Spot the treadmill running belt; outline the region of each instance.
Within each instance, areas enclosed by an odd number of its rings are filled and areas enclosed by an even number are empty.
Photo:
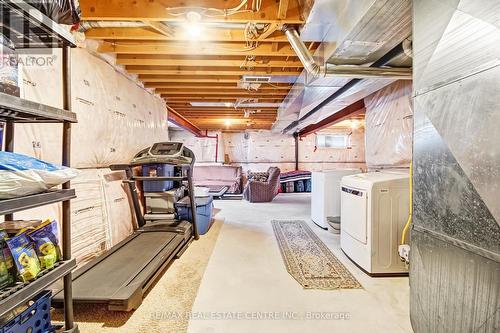
[[[99,261],[95,264],[89,262],[90,267],[87,271],[85,265],[81,274],[76,270],[73,279],[73,298],[75,302],[104,303],[110,303],[110,309],[127,311],[137,308],[142,301],[143,289],[159,269],[174,257],[179,248],[183,246],[184,236],[178,233],[154,231],[156,232],[142,232],[136,233],[110,250],[103,258],[95,258]],[[63,297],[61,292],[55,297],[57,301]]]

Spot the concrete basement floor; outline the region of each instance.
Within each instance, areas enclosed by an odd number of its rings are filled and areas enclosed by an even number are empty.
[[[107,332],[169,333],[178,332],[202,333],[283,332],[347,332],[351,333],[382,332],[387,333],[412,332],[409,320],[409,291],[408,278],[371,278],[357,268],[340,250],[340,237],[318,228],[310,221],[310,196],[306,194],[281,194],[271,203],[252,204],[245,201],[215,201],[217,221],[208,234],[192,244],[179,260],[174,262],[147,295],[139,309],[131,313],[109,312],[104,307],[80,305],[75,307],[75,317],[82,333]],[[360,282],[365,289],[324,291],[303,289],[286,270],[270,222],[274,219],[301,219],[307,221],[313,230]],[[253,320],[229,320],[230,316],[270,316],[271,311],[275,317],[293,315],[293,319]],[[348,313],[349,319],[322,319],[312,320],[304,318],[309,312],[318,315],[322,313],[335,317],[337,313]],[[63,315],[59,312],[54,318],[61,320]]]
[[[216,215],[218,219],[226,219],[201,282],[192,310],[192,317],[189,323],[188,333],[229,332],[302,332],[385,332],[412,332],[409,317],[409,289],[408,278],[371,278],[356,267],[340,250],[340,237],[323,230],[314,225],[310,219],[310,196],[306,194],[281,194],[271,203],[252,204],[245,201],[215,201],[215,207],[222,210]],[[273,219],[302,219],[308,222],[313,230],[360,282],[365,289],[359,290],[340,290],[328,291],[303,289],[286,271],[270,222]],[[247,317],[273,312],[275,318],[292,313],[297,317],[305,319],[241,320],[228,318],[238,316],[238,311]],[[322,313],[348,313],[349,319],[331,319],[307,320],[308,313]]]

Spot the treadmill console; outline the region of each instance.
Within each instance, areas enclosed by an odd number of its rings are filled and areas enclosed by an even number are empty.
[[[156,143],[150,148],[149,153],[154,156],[166,156],[164,155],[173,156],[181,156],[181,155],[183,151],[183,145],[182,143],[174,142],[164,142],[160,143]]]
[[[130,165],[160,164],[189,165],[194,164],[194,155],[192,151],[184,146],[183,143],[177,142],[159,142],[148,148],[141,150],[134,158]]]

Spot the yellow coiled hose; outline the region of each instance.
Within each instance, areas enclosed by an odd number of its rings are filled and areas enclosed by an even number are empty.
[[[406,234],[407,234],[412,221],[413,199],[412,182],[413,184],[413,163],[411,163],[410,166],[409,187],[409,214],[407,222],[404,228],[402,233],[401,244],[402,245],[406,244]]]

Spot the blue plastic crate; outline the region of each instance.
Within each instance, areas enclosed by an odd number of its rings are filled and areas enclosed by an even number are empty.
[[[19,315],[11,320],[0,329],[0,333],[23,333],[27,332],[38,333],[51,333],[56,331],[51,324],[50,310],[51,306],[51,291],[43,291],[32,300],[33,304],[31,305]]]
[[[305,181],[304,179],[305,187],[305,192],[311,192],[312,190],[312,186],[311,179],[306,179]]]
[[[211,225],[213,205],[213,199],[210,195],[209,197],[199,197],[195,198],[196,204],[196,215],[198,231],[200,235],[205,234],[209,229]],[[180,220],[192,221],[192,211],[189,197],[186,197],[181,200],[175,204],[176,206],[178,216]]]
[[[151,164],[142,166],[142,172],[143,176],[150,177],[148,176],[155,177],[155,176],[162,177],[174,177],[174,166],[169,164]],[[170,190],[174,187],[174,181],[143,181],[143,188],[144,192],[162,192]]]

